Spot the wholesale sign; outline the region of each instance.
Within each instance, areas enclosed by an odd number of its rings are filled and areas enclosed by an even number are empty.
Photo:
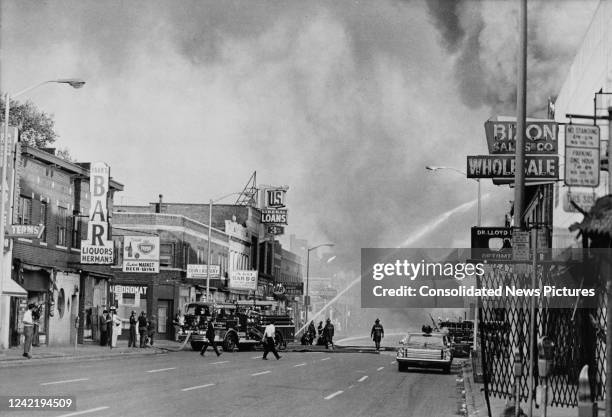
[[[564,181],[567,186],[596,187],[599,185],[600,164],[600,135],[598,126],[590,125],[566,125],[565,142],[565,177]]]
[[[479,156],[467,156],[467,178],[474,178],[513,179],[515,174],[515,155],[479,155]],[[525,180],[545,180],[558,179],[559,173],[558,169],[559,165],[558,156],[554,155],[527,155],[524,160]]]
[[[159,254],[160,240],[158,236],[124,236],[123,264],[123,272],[148,273],[159,273]]]
[[[527,121],[525,128],[525,154],[558,154],[558,124],[553,121],[543,121],[531,122]],[[492,121],[490,120],[485,122],[485,131],[490,154],[516,154],[516,147],[517,123],[514,121]]]
[[[229,289],[248,290],[257,290],[258,270],[234,270],[229,273]]]
[[[110,168],[105,162],[93,162],[90,168],[90,190],[91,200],[89,214],[89,219],[87,229],[87,240],[82,241],[81,248],[81,264],[112,264],[114,261],[114,248],[112,240],[108,240],[109,232],[107,196],[109,190]]]

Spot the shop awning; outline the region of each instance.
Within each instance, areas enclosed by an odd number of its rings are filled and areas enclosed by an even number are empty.
[[[4,279],[2,291],[2,295],[17,297],[22,297],[27,298],[28,295],[27,291],[16,282],[12,279]]]

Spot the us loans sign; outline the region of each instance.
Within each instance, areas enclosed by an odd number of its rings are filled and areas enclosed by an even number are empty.
[[[112,240],[108,240],[109,231],[108,214],[107,197],[109,189],[110,167],[103,162],[95,162],[91,164],[90,173],[90,200],[89,220],[87,230],[87,240],[81,242],[81,264],[112,264],[114,261],[114,248]]]

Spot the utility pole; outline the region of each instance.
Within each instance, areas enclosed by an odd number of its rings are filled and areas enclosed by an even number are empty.
[[[520,0],[519,13],[519,32],[520,38],[518,56],[517,81],[517,118],[515,172],[514,214],[514,226],[523,229],[523,219],[525,175],[524,165],[525,153],[525,136],[526,114],[526,87],[527,65],[527,0]]]

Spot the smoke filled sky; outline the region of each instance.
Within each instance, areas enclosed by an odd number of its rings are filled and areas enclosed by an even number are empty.
[[[469,228],[476,222],[476,195],[476,184],[451,171],[426,172],[425,164],[465,168],[466,155],[487,153],[483,124],[492,114],[514,115],[518,1],[273,0],[175,1],[36,1],[2,1],[1,30],[2,48],[1,89],[12,93],[46,78],[82,77],[88,84],[80,91],[57,85],[43,86],[24,97],[55,117],[59,148],[66,147],[77,161],[103,160],[111,166],[111,175],[126,186],[116,197],[116,203],[141,204],[156,200],[159,193],[169,202],[201,202],[241,189],[255,169],[259,184],[288,185],[289,225],[287,230],[315,244],[332,240],[341,254],[358,256],[360,247],[390,247],[407,242],[412,246],[469,246]],[[530,1],[528,116],[543,116],[547,97],[556,94],[599,2],[595,1]],[[483,182],[483,224],[501,225],[513,191]],[[432,233],[427,231],[428,223],[436,226]]]

